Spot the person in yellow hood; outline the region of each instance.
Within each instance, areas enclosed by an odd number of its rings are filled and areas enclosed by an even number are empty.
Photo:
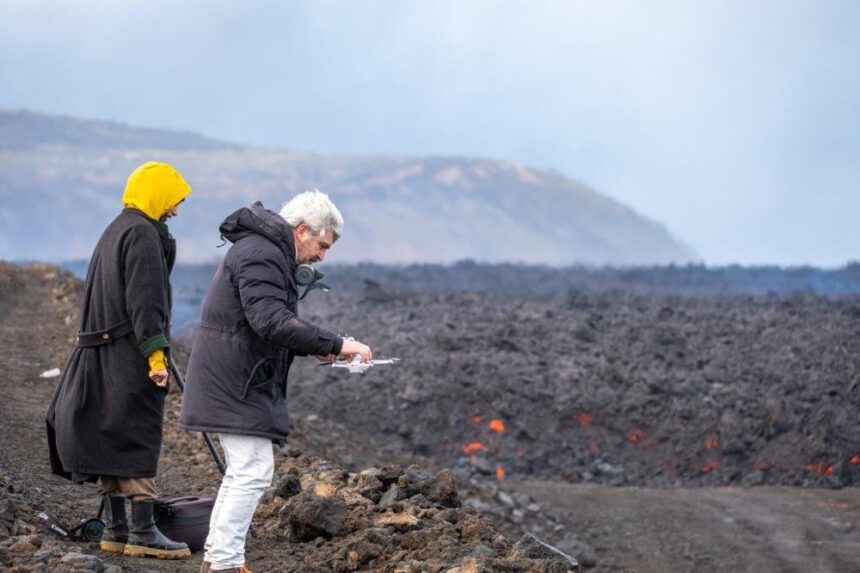
[[[184,558],[191,555],[186,544],[167,539],[154,524],[155,479],[162,440],[163,405],[168,386],[171,293],[169,276],[175,262],[176,244],[165,221],[177,214],[180,205],[192,190],[177,169],[165,163],[146,162],[131,173],[122,197],[123,210],[103,232],[90,261],[83,299],[80,330],[75,347],[65,367],[47,414],[49,452],[53,472],[76,482],[99,481],[107,521],[101,545],[104,551],[163,558]],[[126,514],[126,499],[131,499],[131,524]]]
[[[124,207],[138,210],[153,220],[160,221],[175,215],[179,204],[190,194],[191,188],[178,171],[168,164],[150,161],[140,166],[129,176],[122,199]]]
[[[157,221],[162,223],[167,219],[177,215],[179,204],[191,193],[191,188],[178,171],[168,164],[150,161],[140,166],[130,175],[122,198],[124,207],[138,210],[149,218],[153,222]],[[159,348],[149,355],[148,360],[151,372],[150,377],[159,379],[161,384],[167,384],[167,367],[163,350]]]

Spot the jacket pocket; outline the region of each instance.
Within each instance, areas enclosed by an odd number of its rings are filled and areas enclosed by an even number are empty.
[[[271,395],[271,390],[274,382],[277,376],[277,363],[273,357],[265,357],[256,363],[251,372],[248,378],[245,382],[241,398],[245,399],[250,390]]]

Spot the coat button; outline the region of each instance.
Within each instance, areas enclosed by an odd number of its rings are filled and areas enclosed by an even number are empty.
[[[108,333],[104,333],[102,336],[102,338],[106,340],[110,338],[110,335]]]

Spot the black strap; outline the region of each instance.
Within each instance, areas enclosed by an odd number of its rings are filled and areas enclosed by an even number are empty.
[[[80,347],[96,347],[111,344],[116,340],[132,333],[133,328],[130,320],[126,320],[113,326],[106,330],[93,332],[79,332],[77,336],[77,345]]]

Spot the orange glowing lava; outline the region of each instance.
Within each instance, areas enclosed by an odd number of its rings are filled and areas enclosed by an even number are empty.
[[[626,435],[626,440],[631,443],[638,443],[644,440],[645,436],[644,431],[639,428],[634,428]]]
[[[484,445],[478,442],[472,442],[462,446],[462,451],[466,454],[472,454],[476,453],[485,449]]]
[[[849,459],[849,463],[852,464],[856,464],[860,463],[860,454],[855,454]]]
[[[818,461],[813,464],[806,465],[806,470],[812,473],[817,473],[823,475],[833,475],[833,465],[828,463],[824,461]]]
[[[495,471],[496,479],[501,480],[505,478],[505,471],[501,466],[497,466]]]
[[[489,422],[489,429],[495,432],[499,433],[503,433],[505,430],[505,426],[503,421],[499,419],[494,419]]]
[[[717,460],[711,460],[699,469],[703,473],[708,473],[719,468],[721,463]]]
[[[590,427],[593,422],[593,414],[589,413],[579,412],[572,415],[580,425],[582,427]]]
[[[704,445],[705,449],[709,450],[718,448],[720,445],[720,438],[717,436],[707,436],[704,441]]]

